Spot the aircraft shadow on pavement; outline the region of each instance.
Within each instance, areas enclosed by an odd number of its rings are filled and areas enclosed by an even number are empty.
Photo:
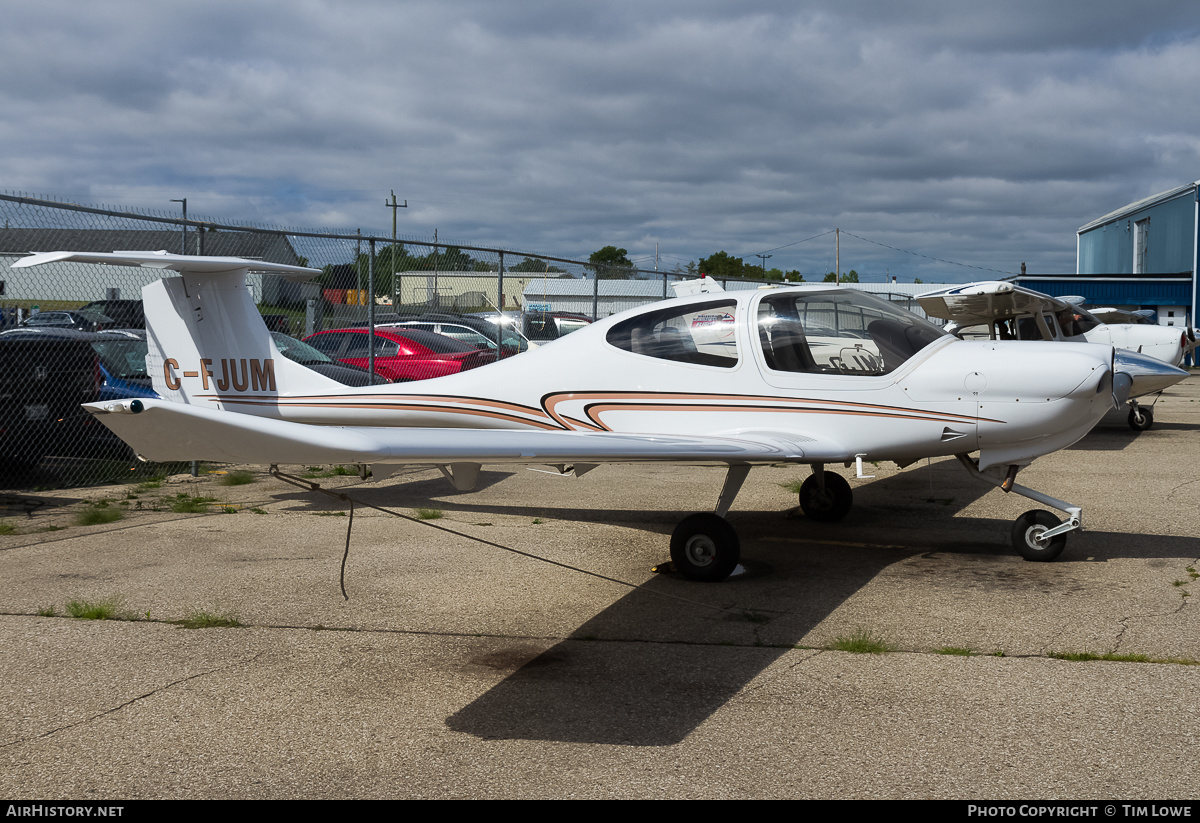
[[[579,626],[568,638],[530,659],[526,639],[507,652],[493,650],[481,664],[514,672],[445,720],[449,729],[486,739],[546,740],[644,746],[674,745],[684,739],[888,566],[915,556],[936,553],[1010,556],[1009,520],[957,516],[984,494],[1002,492],[965,474],[953,461],[943,461],[854,485],[855,508],[844,522],[831,524],[784,516],[791,497],[782,492],[779,511],[732,510],[729,519],[741,535],[746,576],[716,584],[695,584],[671,574],[653,578]],[[453,491],[442,478],[407,480],[397,484],[353,489],[357,500],[401,511],[443,501],[457,511],[477,515],[519,515],[573,522],[627,525],[664,534],[661,556],[646,559],[649,564],[667,559],[666,537],[685,511],[578,508],[544,502],[537,506],[503,505]],[[1068,543],[1066,560],[1085,554],[1097,563],[1112,557],[1195,552],[1187,539],[1090,532]],[[1027,579],[1018,576],[1011,586],[1045,586],[1032,563]],[[511,473],[482,472],[481,481],[492,485]],[[770,643],[758,644],[765,631]]]
[[[449,729],[485,739],[514,739],[640,746],[670,746],[685,739],[887,567],[919,555],[937,552],[1007,555],[1012,551],[998,540],[969,542],[940,541],[923,546],[822,545],[818,538],[795,543],[790,538],[797,525],[776,520],[751,534],[749,568],[767,571],[714,585],[690,584],[670,577],[653,579],[646,585],[650,592],[631,592],[580,626],[570,637],[531,659],[513,661],[521,667],[445,720]],[[1093,562],[1150,551],[1178,556],[1194,551],[1194,542],[1184,537],[1156,537],[1152,550],[1140,536],[1089,532],[1086,547],[1075,549]],[[989,584],[1026,592],[1031,589],[1060,597],[1047,564],[1005,564],[988,576]],[[651,592],[663,592],[724,607],[723,613],[655,596]],[[637,628],[658,625],[674,629],[674,638],[644,639],[655,631]],[[970,576],[961,585],[978,584],[980,569],[974,564],[953,573]],[[996,525],[991,520],[966,518],[966,526],[985,530]],[[755,645],[756,637],[771,624],[769,644]],[[853,527],[841,539],[853,540]],[[944,565],[929,574],[946,574]]]
[[[844,523],[831,525],[784,517],[783,511],[731,511],[730,519],[741,534],[747,576],[711,585],[690,583],[672,575],[651,579],[643,591],[631,592],[580,626],[570,638],[537,655],[446,721],[449,729],[487,739],[546,740],[644,746],[670,746],[683,740],[885,568],[904,559],[936,550],[1009,555],[1008,522],[952,517],[957,511],[993,488],[963,475],[951,498],[929,500],[899,532],[893,526],[897,513],[909,506],[908,496],[926,494],[930,482],[918,472],[856,487],[856,509]],[[662,512],[559,512],[551,515],[613,523],[614,516],[636,518],[656,529]],[[654,596],[656,592],[697,601],[709,607]],[[771,628],[769,644],[755,645],[768,624]],[[940,527],[955,520],[951,535]]]

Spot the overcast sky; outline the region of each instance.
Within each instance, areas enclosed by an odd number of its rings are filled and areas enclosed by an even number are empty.
[[[877,0],[822,2],[464,0],[227,2],[0,0],[0,190],[169,211],[185,196],[191,213],[210,219],[391,233],[390,190],[409,206],[398,214],[402,236],[508,248],[579,259],[608,244],[624,247],[639,266],[670,269],[718,251],[817,277],[834,267],[834,228],[842,229],[842,267],[870,280],[964,281],[1014,273],[1025,260],[1031,273],[1073,272],[1077,227],[1132,201],[1200,178],[1200,4],[1193,2],[956,2]]]

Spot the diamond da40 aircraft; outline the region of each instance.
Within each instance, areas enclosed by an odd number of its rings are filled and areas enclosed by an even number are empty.
[[[1145,318],[1122,317],[1114,310],[1107,310],[1105,320],[1083,308],[1084,297],[1054,297],[1005,281],[984,281],[926,293],[916,298],[927,315],[953,321],[945,330],[959,336],[976,328],[985,328],[990,339],[1011,340],[1038,340],[1099,343],[1149,356],[1171,367],[1179,367],[1197,344],[1196,331],[1189,327],[1163,326],[1145,322]],[[1130,362],[1129,368],[1134,384],[1130,392],[1128,424],[1135,432],[1147,429],[1153,425],[1153,405],[1141,405],[1136,398],[1157,393],[1187,377],[1187,372],[1178,368],[1166,368],[1151,363],[1141,367]]]
[[[157,268],[169,275],[143,288],[149,347],[147,366],[161,400],[119,400],[85,407],[147,460],[202,460],[272,464],[368,463],[382,475],[401,464],[437,465],[458,490],[473,489],[482,464],[544,464],[578,476],[602,463],[653,461],[727,466],[726,477],[713,511],[685,516],[671,535],[671,557],[678,571],[692,580],[723,580],[738,566],[740,539],[724,517],[753,465],[806,464],[813,470],[800,491],[800,507],[814,520],[840,520],[853,505],[850,484],[825,466],[888,460],[904,466],[926,457],[955,455],[971,475],[1066,513],[1065,521],[1042,509],[1021,514],[1011,531],[1016,550],[1029,559],[1052,560],[1081,523],[1081,508],[1015,483],[1017,472],[1036,458],[1079,441],[1115,403],[1123,403],[1132,383],[1110,345],[964,340],[866,293],[823,286],[693,294],[624,311],[538,349],[463,373],[418,382],[353,388],[333,382],[279,355],[246,287],[246,274],[253,269],[303,281],[319,270],[240,259],[139,252],[94,253],[48,252],[22,258],[14,268],[64,261]]]

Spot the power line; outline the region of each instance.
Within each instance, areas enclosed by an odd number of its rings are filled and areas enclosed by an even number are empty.
[[[899,248],[858,236],[848,231],[842,230],[842,232],[850,236],[868,243],[910,255],[951,265],[980,270],[985,271],[989,271],[1009,275],[1015,274],[1015,272],[1007,271],[986,267],[962,263],[919,253]]]

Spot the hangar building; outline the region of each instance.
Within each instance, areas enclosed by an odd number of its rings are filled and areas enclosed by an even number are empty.
[[[1198,195],[1200,185],[1197,181],[1132,203],[1087,223],[1077,230],[1077,273],[1073,276],[1026,275],[1019,278],[1020,285],[1055,296],[1074,294],[1085,296],[1089,305],[1154,310],[1161,325],[1195,325],[1197,301],[1197,264],[1200,257]]]

